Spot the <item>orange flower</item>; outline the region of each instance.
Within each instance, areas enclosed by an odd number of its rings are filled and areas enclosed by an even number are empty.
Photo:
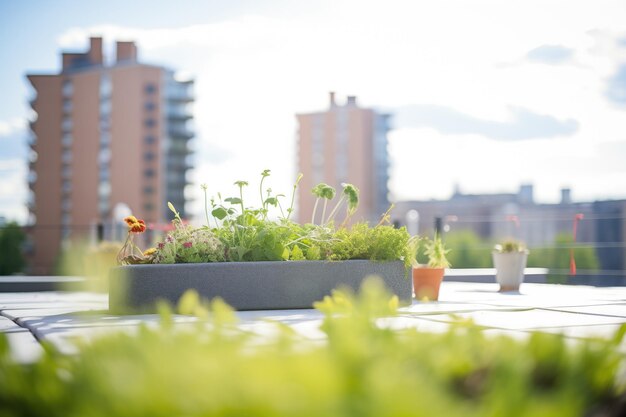
[[[124,220],[130,228],[133,224],[138,222],[138,219],[134,216],[130,215],[132,216],[125,217]]]
[[[128,226],[129,232],[130,233],[143,233],[146,229],[146,225],[144,221],[140,219],[138,219],[134,216],[130,215],[132,216],[125,217],[124,220]]]
[[[146,226],[144,221],[138,218],[137,222],[136,222],[131,225],[129,225],[129,231],[133,233],[142,233],[146,230]]]

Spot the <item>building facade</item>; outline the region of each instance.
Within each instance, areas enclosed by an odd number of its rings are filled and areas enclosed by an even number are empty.
[[[107,239],[121,239],[115,207],[127,207],[117,212],[129,211],[151,223],[161,223],[172,217],[166,205],[170,200],[184,216],[185,210],[186,171],[190,169],[188,141],[194,137],[190,126],[192,115],[190,107],[193,102],[193,80],[178,81],[172,70],[138,62],[136,45],[132,42],[116,42],[116,62],[105,66],[102,38],[90,38],[90,49],[84,53],[62,53],[62,71],[54,74],[27,74],[36,94],[30,105],[38,117],[31,123],[32,137],[30,143],[32,149],[29,170],[29,198],[31,251],[29,272],[35,274],[51,274],[64,242],[92,237],[96,230]]]
[[[397,202],[392,216],[394,223],[399,226],[406,226],[411,234],[433,235],[437,218],[441,219],[444,239],[447,231],[470,230],[486,241],[495,242],[508,238],[522,239],[531,249],[553,247],[556,237],[564,234],[573,235],[574,219],[582,213],[582,218],[577,224],[576,240],[579,244],[593,247],[601,268],[605,273],[626,274],[626,200],[583,202],[572,202],[570,189],[562,189],[560,202],[552,204],[541,204],[534,202],[532,185],[523,185],[517,193],[485,194],[464,194],[458,191],[447,200],[405,201]]]
[[[298,161],[299,171],[304,175],[299,187],[298,198],[298,220],[303,223],[311,222],[315,197],[311,193],[311,189],[317,184],[323,182],[333,186],[340,194],[343,182],[354,184],[360,191],[360,206],[352,219],[376,222],[388,207],[388,199],[389,161],[387,147],[387,133],[389,129],[389,115],[379,113],[372,109],[359,107],[356,101],[356,97],[348,96],[345,105],[337,105],[334,93],[330,93],[329,109],[325,111],[296,115],[299,126],[298,137]],[[320,221],[319,215],[315,222]]]

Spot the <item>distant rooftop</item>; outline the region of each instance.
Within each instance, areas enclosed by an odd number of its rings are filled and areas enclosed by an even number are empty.
[[[85,52],[62,52],[62,69],[64,72],[78,69],[104,65],[103,40],[101,37],[90,37],[90,48]],[[134,42],[130,41],[116,41],[116,63],[133,63],[137,62],[137,48]]]

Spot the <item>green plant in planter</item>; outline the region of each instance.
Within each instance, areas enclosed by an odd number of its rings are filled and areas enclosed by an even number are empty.
[[[302,225],[290,220],[293,209],[295,193],[302,176],[298,176],[293,188],[289,207],[284,209],[281,200],[286,197],[281,194],[274,194],[271,188],[263,189],[271,170],[263,170],[258,191],[261,201],[259,208],[249,206],[245,191],[249,185],[247,181],[236,181],[237,195],[224,198],[218,192],[216,198],[208,198],[206,185],[202,185],[204,194],[206,226],[198,228],[185,224],[172,204],[168,203],[169,209],[176,215],[173,221],[174,229],[157,246],[141,259],[141,263],[175,263],[241,261],[281,261],[366,259],[378,261],[402,260],[408,263],[409,255],[407,248],[409,236],[405,228],[397,229],[388,224],[389,217],[388,212],[383,215],[379,224],[372,228],[366,223],[358,223],[350,227],[345,226],[358,207],[359,191],[353,184],[342,184],[342,191],[337,202],[327,215],[328,205],[337,194],[334,188],[324,183],[319,184],[312,189],[316,198],[313,220],[320,201],[324,201],[319,224],[310,223]],[[335,227],[335,219],[345,203],[345,218],[339,227]],[[277,215],[275,220],[271,218],[272,211]]]
[[[409,263],[415,267],[423,265],[418,261],[418,257],[421,249],[423,257],[426,260],[424,265],[430,268],[449,268],[451,265],[447,258],[447,254],[451,251],[445,245],[441,238],[436,234],[433,239],[426,237],[412,237],[408,243],[408,252],[410,255]]]
[[[528,253],[528,250],[524,242],[518,240],[510,239],[506,239],[502,243],[494,245],[494,251],[500,253]]]
[[[449,251],[445,246],[440,236],[436,235],[433,240],[425,239],[425,248],[424,252],[428,257],[428,267],[433,268],[449,268],[450,264],[446,256]]]

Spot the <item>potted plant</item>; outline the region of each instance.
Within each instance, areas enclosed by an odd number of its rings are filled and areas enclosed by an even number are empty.
[[[246,194],[248,182],[236,181],[237,194],[224,199],[219,192],[213,199],[207,196],[207,187],[203,186],[206,224],[197,228],[185,222],[172,204],[167,205],[174,214],[173,229],[153,248],[143,251],[134,242],[135,235],[145,232],[145,222],[134,216],[127,217],[128,237],[118,256],[120,266],[113,269],[110,279],[109,306],[114,311],[154,309],[157,300],[162,299],[175,303],[187,289],[194,289],[205,298],[221,297],[234,308],[241,310],[308,308],[341,285],[357,290],[367,275],[379,275],[391,291],[405,304],[411,303],[411,285],[406,273],[410,266],[408,252],[409,235],[405,228],[394,228],[389,222],[389,211],[384,214],[378,224],[372,227],[362,222],[347,226],[358,207],[358,189],[350,184],[343,184],[340,193],[328,184],[318,184],[311,192],[317,197],[316,208],[323,210],[318,223],[299,224],[291,219],[296,188],[301,177],[297,179],[290,199],[263,186],[271,171],[265,170],[255,194],[260,203],[255,207],[250,204],[250,196]],[[283,199],[289,202],[283,206]]]
[[[449,251],[445,246],[441,238],[436,234],[433,239],[413,237],[410,243],[411,251],[416,255],[412,259],[413,264],[412,271],[413,291],[414,295],[417,300],[438,300],[440,286],[444,276],[445,268],[449,268],[450,264],[446,256]],[[427,263],[424,265],[418,263],[416,257],[419,251],[420,247],[424,247],[424,254],[427,258]]]
[[[523,242],[515,240],[509,239],[500,244],[496,244],[492,253],[494,266],[496,270],[496,280],[500,285],[500,291],[517,291],[524,278],[524,272],[526,265],[529,252]]]

